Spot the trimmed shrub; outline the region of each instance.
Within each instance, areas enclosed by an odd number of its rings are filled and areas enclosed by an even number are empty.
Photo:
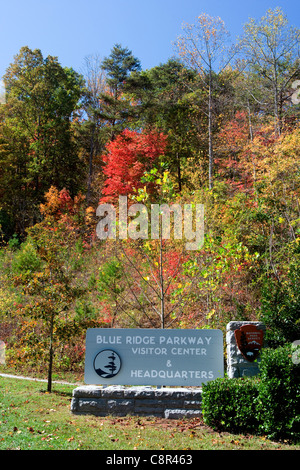
[[[257,432],[259,425],[257,417],[256,404],[258,393],[258,382],[252,378],[246,378],[232,379],[227,378],[223,379],[217,379],[208,383],[203,386],[202,407],[204,422],[214,429],[219,430],[237,432],[249,432],[253,433]]]
[[[261,423],[260,426],[261,433],[267,434],[271,438],[283,438],[295,440],[300,440],[300,364],[293,360],[293,352],[291,344],[272,350],[265,350],[262,354],[262,360],[260,364],[260,375],[258,405],[258,417]]]
[[[290,344],[273,350],[268,348],[262,352],[259,376],[255,378],[219,379],[209,382],[203,386],[202,406],[204,422],[213,429],[256,434],[263,434],[274,439],[288,439],[294,441],[300,441],[300,366],[298,357]]]

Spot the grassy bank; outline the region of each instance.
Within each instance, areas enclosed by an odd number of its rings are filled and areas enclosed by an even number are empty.
[[[38,382],[0,377],[0,450],[7,450],[107,450],[223,450],[300,450],[300,445],[291,445],[286,442],[273,442],[263,437],[215,432],[203,424],[202,419],[178,420],[167,420],[155,418],[137,417],[128,417],[124,418],[112,417],[77,416],[70,413],[70,403],[74,385],[55,384],[53,394],[45,393],[46,388],[44,382]]]

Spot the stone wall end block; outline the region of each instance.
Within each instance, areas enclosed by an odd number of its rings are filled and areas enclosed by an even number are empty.
[[[103,388],[102,386],[87,385],[85,386],[80,386],[74,389],[73,392],[73,397],[79,398],[92,397],[101,397]]]
[[[198,417],[202,415],[202,411],[200,410],[196,410],[176,409],[166,409],[164,413],[164,417],[168,419],[180,419],[186,417]]]

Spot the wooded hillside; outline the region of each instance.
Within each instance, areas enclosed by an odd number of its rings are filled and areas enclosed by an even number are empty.
[[[57,367],[77,369],[83,365],[85,331],[89,326],[161,328],[225,328],[228,321],[260,319],[267,324],[269,344],[274,346],[300,339],[300,210],[299,201],[300,179],[300,66],[299,48],[300,30],[291,26],[280,9],[268,10],[260,21],[249,20],[238,43],[232,44],[222,19],[202,14],[192,24],[184,26],[180,37],[176,39],[174,57],[148,70],[142,70],[139,59],[126,47],[116,43],[107,58],[87,57],[83,72],[62,66],[56,57],[44,57],[41,51],[23,47],[14,58],[3,78],[6,90],[5,103],[0,104],[0,225],[1,233],[0,339],[6,343],[8,363],[22,362],[34,367],[54,357]],[[204,242],[199,250],[187,250],[184,237],[155,238],[99,239],[96,233],[98,205],[104,203],[118,204],[119,195],[128,197],[128,207],[139,202],[150,211],[151,204],[204,204]]]

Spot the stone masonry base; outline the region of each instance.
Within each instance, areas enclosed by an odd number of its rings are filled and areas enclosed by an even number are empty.
[[[124,416],[128,415],[139,416],[155,416],[157,417],[179,419],[185,417],[197,417],[201,415],[202,389],[172,388],[134,387],[112,386],[105,387],[101,386],[88,385],[86,386],[81,386],[73,390],[73,396],[71,404],[71,411],[75,414],[91,414],[97,416]]]

